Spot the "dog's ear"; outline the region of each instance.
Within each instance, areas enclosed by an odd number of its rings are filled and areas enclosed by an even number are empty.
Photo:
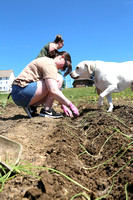
[[[87,67],[87,69],[90,75],[94,74],[93,73],[93,64],[88,64],[88,66],[85,62],[85,67]]]

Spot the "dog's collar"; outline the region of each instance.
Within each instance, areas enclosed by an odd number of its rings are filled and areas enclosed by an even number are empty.
[[[95,68],[97,67],[94,67],[93,72],[91,76],[91,79],[94,80],[95,78],[94,79],[95,73]]]

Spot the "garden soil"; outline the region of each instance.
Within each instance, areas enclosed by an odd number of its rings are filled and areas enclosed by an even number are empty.
[[[125,99],[119,99],[119,101],[114,101],[115,108],[113,113],[106,113],[107,107],[106,102],[103,108],[98,109],[95,101],[89,102],[81,101],[77,106],[80,112],[80,116],[76,119],[72,119],[65,117],[58,119],[45,118],[39,116],[32,118],[28,118],[28,117],[22,108],[18,107],[12,103],[7,103],[6,108],[1,107],[0,122],[0,135],[4,136],[22,144],[23,149],[19,165],[30,166],[27,170],[35,171],[39,177],[36,177],[32,174],[24,172],[22,173],[13,173],[14,177],[5,182],[3,189],[0,193],[0,200],[71,200],[69,199],[84,200],[102,199],[111,200],[129,200],[133,199],[133,147],[132,143],[133,139],[133,103]],[[63,112],[60,108],[60,106],[55,104],[54,109],[58,112]],[[38,112],[42,108],[38,107]]]

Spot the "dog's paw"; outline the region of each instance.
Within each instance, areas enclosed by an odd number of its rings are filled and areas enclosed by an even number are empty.
[[[110,108],[106,111],[109,112],[113,112],[113,108]]]
[[[98,102],[98,107],[102,107],[103,106],[103,102]]]

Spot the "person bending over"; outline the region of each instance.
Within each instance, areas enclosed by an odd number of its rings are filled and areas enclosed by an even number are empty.
[[[63,40],[61,35],[58,35],[54,38],[56,39],[52,42],[47,43],[41,50],[38,56],[37,57],[37,58],[46,56],[49,57],[54,58],[55,54],[59,51],[57,50],[62,48],[64,44],[64,40]]]
[[[55,56],[55,58],[44,57],[38,58],[30,62],[16,78],[13,83],[11,96],[16,105],[21,106],[22,106],[28,115],[29,117],[33,117],[37,115],[37,105],[41,105],[45,106],[41,109],[40,114],[40,116],[56,118],[58,118],[62,117],[62,115],[58,113],[57,113],[52,109],[52,105],[55,99],[56,100],[61,104],[61,107],[64,111],[66,115],[72,117],[74,114],[74,117],[80,116],[78,110],[69,99],[67,99],[61,91],[60,89],[61,89],[63,81],[63,76],[58,73],[58,69],[59,70],[65,71],[65,76],[69,74],[72,70],[71,59],[70,55],[67,52],[63,51],[61,52],[57,52]]]

